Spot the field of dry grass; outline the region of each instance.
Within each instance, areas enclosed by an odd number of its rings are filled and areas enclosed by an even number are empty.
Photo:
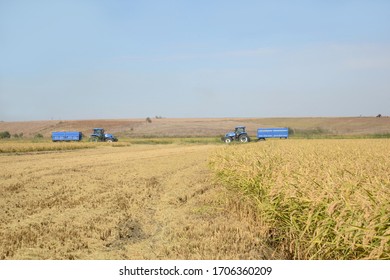
[[[0,188],[2,195],[0,199],[0,259],[267,259],[276,257],[273,251],[263,245],[258,234],[258,221],[250,205],[221,186],[214,184],[208,166],[208,156],[215,149],[215,145],[146,145],[139,144],[127,146],[98,145],[94,148],[46,152],[8,153],[0,154]]]
[[[83,132],[85,135],[89,135],[94,127],[104,127],[108,132],[113,133],[121,137],[190,137],[214,137],[223,135],[228,131],[233,130],[235,126],[245,125],[250,135],[255,135],[258,127],[288,127],[296,131],[316,131],[320,130],[326,134],[337,135],[359,135],[382,134],[390,134],[390,117],[377,118],[373,117],[336,117],[330,118],[318,117],[316,118],[197,118],[178,119],[170,118],[156,119],[152,118],[150,123],[143,119],[89,120],[36,121],[26,122],[0,122],[0,131],[8,131],[11,135],[23,133],[24,137],[32,137],[36,134],[41,134],[48,139],[52,131],[70,131],[74,130]]]

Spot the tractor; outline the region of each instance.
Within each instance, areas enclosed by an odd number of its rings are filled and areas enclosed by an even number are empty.
[[[118,140],[114,135],[110,134],[106,134],[103,128],[94,128],[93,130],[93,134],[90,135],[90,137],[89,141],[94,142],[117,142]]]
[[[245,143],[250,141],[250,139],[246,131],[244,126],[239,126],[237,127],[236,127],[234,132],[230,132],[226,133],[224,137],[221,138],[221,140],[228,144],[235,140],[241,142],[241,143]]]

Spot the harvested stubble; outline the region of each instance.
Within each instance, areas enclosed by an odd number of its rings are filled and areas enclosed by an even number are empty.
[[[0,233],[0,259],[199,259],[261,259],[278,258],[277,254],[266,246],[255,229],[260,227],[248,199],[241,197],[220,185],[214,185],[207,164],[208,155],[218,146],[214,145],[129,145],[120,143],[90,143],[97,149],[80,149],[75,151],[14,154],[0,155]]]
[[[285,253],[287,258],[298,259],[390,259],[390,140],[364,140],[277,140],[251,144],[230,146],[222,148],[211,157],[210,163],[217,175],[218,180],[231,187],[237,188],[257,201],[261,220],[265,227],[262,231],[272,245]]]

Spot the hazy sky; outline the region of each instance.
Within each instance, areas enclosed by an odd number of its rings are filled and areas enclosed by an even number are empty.
[[[369,0],[363,1],[323,0],[297,1],[225,0],[164,0],[62,0],[0,0],[0,120],[7,121],[52,119],[141,118],[158,116],[169,117],[260,117],[329,116],[390,115],[390,0]]]

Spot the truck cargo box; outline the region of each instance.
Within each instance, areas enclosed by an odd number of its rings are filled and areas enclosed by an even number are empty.
[[[257,138],[260,140],[264,140],[267,138],[283,138],[287,139],[288,137],[288,128],[259,128],[257,131]]]
[[[82,139],[82,134],[81,132],[73,131],[64,131],[60,132],[52,132],[52,140],[53,142],[62,141],[81,141]]]

